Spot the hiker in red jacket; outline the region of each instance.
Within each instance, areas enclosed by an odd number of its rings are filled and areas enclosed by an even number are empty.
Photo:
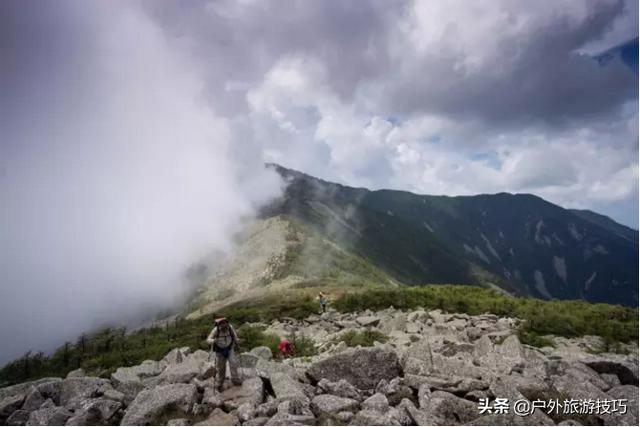
[[[287,339],[283,337],[281,340],[280,345],[279,343],[278,348],[281,358],[285,358],[292,357],[294,352],[294,349],[291,343]]]

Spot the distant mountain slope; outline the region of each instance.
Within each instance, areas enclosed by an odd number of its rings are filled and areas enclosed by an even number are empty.
[[[602,215],[565,209],[530,194],[502,194],[455,197],[418,195],[407,192],[386,190],[374,191],[331,183],[276,165],[272,165],[288,182],[284,197],[264,209],[262,216],[287,215],[320,231],[322,235],[366,260],[404,284],[446,283],[493,284],[513,293],[551,299],[584,299],[590,301],[638,306],[638,234]]]
[[[571,212],[584,219],[626,239],[637,244],[639,240],[639,231],[618,223],[608,217],[589,210],[584,210],[570,209]]]

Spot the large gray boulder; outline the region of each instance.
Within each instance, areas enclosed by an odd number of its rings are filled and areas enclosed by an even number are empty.
[[[308,399],[305,394],[302,385],[292,377],[286,374],[277,372],[271,375],[271,386],[278,401],[293,400],[299,400],[304,403],[308,403]]]
[[[389,402],[387,398],[384,394],[380,393],[376,393],[362,402],[361,406],[363,410],[368,410],[377,412],[382,413],[386,413],[389,409]]]
[[[252,349],[251,348],[250,354],[254,355],[265,360],[270,360],[274,357],[270,348],[265,346],[260,346]]]
[[[318,382],[317,386],[325,393],[335,395],[341,397],[348,398],[360,401],[361,400],[361,396],[358,390],[346,380],[342,379],[336,382],[332,382],[326,379],[323,379]]]
[[[55,377],[47,377],[41,379],[18,384],[2,388],[0,388],[0,402],[7,397],[18,395],[22,395],[24,398],[31,391],[32,387],[36,387],[42,384],[53,382],[57,382],[61,381],[61,378]]]
[[[161,417],[170,411],[174,416],[176,412],[186,415],[190,412],[197,398],[197,390],[195,385],[189,384],[170,384],[156,387],[150,390],[144,390],[138,394],[126,411],[121,423],[123,425],[146,425],[157,424]]]
[[[21,407],[25,399],[24,393],[23,394],[15,395],[6,397],[0,400],[0,421],[4,420]]]
[[[240,425],[239,421],[237,417],[231,414],[226,413],[218,408],[211,413],[207,419],[195,425],[200,426],[231,426]]]
[[[67,378],[60,383],[60,393],[59,402],[60,406],[70,405],[85,399],[102,396],[106,390],[112,388],[111,383],[106,379],[94,377],[70,377],[72,378]]]
[[[636,387],[639,385],[638,372],[638,359],[630,360],[621,357],[617,358],[611,355],[607,358],[592,358],[584,361],[585,364],[598,373],[615,374],[623,385],[635,385]]]
[[[324,378],[334,382],[344,379],[359,389],[373,389],[383,379],[390,380],[400,375],[400,367],[396,353],[391,349],[384,347],[373,347],[348,350],[315,363],[305,372],[313,381],[317,382]]]
[[[242,386],[238,387],[232,387],[225,390],[219,394],[220,399],[222,399],[224,408],[228,411],[236,409],[245,403],[250,403],[255,406],[259,405],[263,402],[264,394],[264,385],[261,379],[257,377],[255,377],[244,380]]]
[[[478,417],[478,408],[476,403],[458,397],[450,393],[439,391],[435,391],[429,396],[423,404],[426,406],[425,410],[431,414],[435,414],[440,418],[444,419],[447,424],[456,424],[460,423],[464,424]]]
[[[67,421],[67,425],[102,425],[113,424],[115,416],[122,407],[121,403],[116,401],[100,398],[92,398],[81,401],[75,404],[73,408],[75,414]]]
[[[630,425],[637,426],[639,423],[639,388],[633,385],[619,385],[610,389],[607,393],[611,398],[621,400],[626,399],[626,403],[627,409],[625,414],[621,414],[618,420],[622,425]]]
[[[124,400],[127,404],[133,401],[139,392],[143,390],[145,386],[140,378],[132,368],[122,367],[116,370],[110,377],[113,387],[124,395]]]
[[[43,425],[48,426],[65,425],[67,421],[73,414],[67,409],[63,407],[56,407],[52,401],[48,400],[38,410],[31,412],[25,425]]]
[[[360,426],[396,426],[400,425],[398,421],[392,418],[386,413],[376,411],[367,409],[364,409],[355,414],[351,421],[349,425]]]
[[[355,412],[358,408],[358,403],[356,400],[325,394],[323,395],[319,395],[314,398],[311,403],[311,409],[316,416],[322,418],[330,418],[335,414],[345,411]]]

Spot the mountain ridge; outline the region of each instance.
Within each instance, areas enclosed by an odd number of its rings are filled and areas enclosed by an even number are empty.
[[[511,293],[549,299],[583,299],[593,302],[606,302],[637,306],[637,272],[638,246],[632,230],[606,217],[563,208],[534,195],[502,193],[471,196],[432,196],[394,190],[370,190],[333,183],[274,164],[269,164],[287,183],[283,197],[263,208],[259,217],[266,218],[276,215],[286,215],[306,223],[383,270],[399,282],[410,285],[430,283],[462,283],[495,285]]]

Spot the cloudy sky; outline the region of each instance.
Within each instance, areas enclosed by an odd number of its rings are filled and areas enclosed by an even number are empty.
[[[134,319],[143,309],[175,301],[185,291],[176,285],[187,265],[214,250],[229,250],[231,236],[260,204],[279,194],[282,183],[261,165],[270,160],[317,176],[351,185],[449,195],[506,192],[531,192],[563,206],[594,209],[632,227],[638,227],[638,1],[279,1],[222,0],[181,2],[1,1],[0,11],[0,363],[31,348],[49,348],[89,327],[111,319]]]

